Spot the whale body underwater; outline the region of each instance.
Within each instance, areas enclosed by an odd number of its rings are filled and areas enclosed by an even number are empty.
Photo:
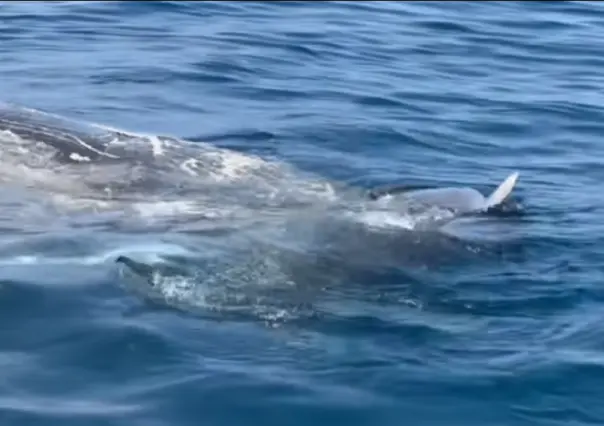
[[[437,230],[459,218],[487,215],[513,203],[511,195],[518,178],[518,172],[511,173],[486,196],[474,188],[401,185],[397,184],[369,189],[352,187],[300,171],[289,164],[170,136],[146,135],[78,121],[36,110],[9,104],[0,104],[0,141],[2,148],[0,159],[0,183],[3,187],[26,188],[51,201],[52,205],[63,213],[82,212],[93,217],[103,217],[118,229],[170,230],[230,238],[234,231],[244,230],[262,243],[279,228],[274,223],[293,224],[290,235],[304,239],[313,233],[315,241],[326,242],[338,260],[355,266],[388,260],[394,265],[411,256],[432,257],[434,246],[402,251],[400,234]],[[119,255],[116,260],[142,270],[146,268],[126,255]],[[302,265],[296,273],[308,273],[308,263],[301,262],[295,249],[296,254],[288,263]],[[388,229],[373,236],[371,229]],[[229,240],[230,248],[239,245]]]

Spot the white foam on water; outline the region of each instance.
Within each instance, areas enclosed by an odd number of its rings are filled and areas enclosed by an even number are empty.
[[[258,157],[233,152],[219,151],[215,151],[217,152],[205,154],[212,158],[220,164],[220,166],[214,175],[218,180],[229,179],[236,179],[244,177],[252,171],[259,170],[263,168],[269,167],[270,164]]]
[[[379,228],[400,228],[408,230],[412,230],[414,228],[415,224],[414,220],[410,217],[393,212],[383,211],[366,211],[364,212],[352,214],[357,221],[361,222],[370,227]]]
[[[84,265],[100,265],[112,262],[120,255],[129,256],[143,262],[153,263],[162,262],[164,256],[192,256],[193,252],[180,245],[165,243],[142,242],[137,244],[132,244],[122,245],[115,248],[88,255],[80,256],[76,255],[72,256],[24,255],[19,255],[0,258],[0,266],[7,266],[30,265],[71,265],[75,264]],[[14,250],[18,250],[18,246],[15,246]]]
[[[161,292],[162,296],[171,301],[181,301],[189,303],[192,301],[196,303],[202,307],[205,306],[205,298],[203,292],[203,287],[190,278],[179,276],[181,277],[164,277],[157,273],[154,273],[152,280],[156,288]]]
[[[190,215],[193,214],[199,215],[204,218],[220,218],[225,216],[229,213],[226,211],[220,211],[219,209],[210,207],[204,207],[203,204],[190,200],[179,200],[177,201],[138,202],[133,204],[133,208],[142,218],[156,218],[166,216]]]
[[[116,259],[119,255],[125,255],[134,257],[138,256],[137,259],[153,262],[162,261],[162,255],[173,256],[191,256],[195,253],[180,244],[153,242],[146,241],[140,243],[123,245],[111,250],[99,254],[96,258],[103,261]]]

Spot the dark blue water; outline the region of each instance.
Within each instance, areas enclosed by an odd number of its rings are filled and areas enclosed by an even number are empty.
[[[243,316],[182,310],[147,301],[117,283],[114,264],[77,263],[78,253],[94,250],[95,241],[119,238],[92,230],[72,234],[50,226],[26,254],[76,260],[0,267],[0,422],[3,426],[58,425],[282,425],[335,424],[360,425],[600,425],[604,423],[604,200],[602,196],[604,173],[604,7],[597,2],[471,3],[338,2],[308,3],[63,2],[19,4],[6,2],[0,7],[0,98],[8,101],[114,127],[203,141],[285,162],[305,171],[362,188],[403,181],[491,188],[512,171],[521,172],[516,193],[525,209],[522,217],[491,219],[489,227],[474,236],[493,243],[491,255],[483,256],[458,247],[459,255],[443,267],[433,252],[393,244],[388,263],[357,247],[355,259],[335,265],[305,262],[293,276],[317,289],[299,305],[279,294]],[[398,267],[392,259],[416,254],[414,261]],[[19,256],[3,241],[2,257]],[[338,282],[323,290],[326,273]]]

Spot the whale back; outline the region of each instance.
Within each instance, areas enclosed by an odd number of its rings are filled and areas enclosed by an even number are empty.
[[[45,144],[56,151],[55,159],[65,161],[85,161],[114,160],[120,157],[108,151],[110,144],[117,137],[114,133],[89,125],[80,124],[74,120],[69,120],[39,111],[0,103],[0,131],[9,132],[24,140]]]

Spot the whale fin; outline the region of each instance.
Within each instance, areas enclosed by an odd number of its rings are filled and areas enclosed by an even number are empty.
[[[134,272],[140,276],[144,277],[148,279],[152,278],[153,272],[153,268],[143,263],[134,260],[126,256],[121,255],[114,261],[117,263],[121,263],[125,265]]]
[[[515,185],[518,178],[519,174],[518,172],[514,172],[507,177],[489,196],[486,200],[484,208],[488,209],[498,205],[504,201],[508,197],[512,191]]]
[[[163,277],[176,276],[183,276],[187,274],[187,270],[171,263],[160,264],[153,266],[135,260],[122,254],[115,259],[115,263],[121,263],[128,267],[133,272],[139,276],[148,280],[152,286],[155,286],[154,280],[156,273]]]

